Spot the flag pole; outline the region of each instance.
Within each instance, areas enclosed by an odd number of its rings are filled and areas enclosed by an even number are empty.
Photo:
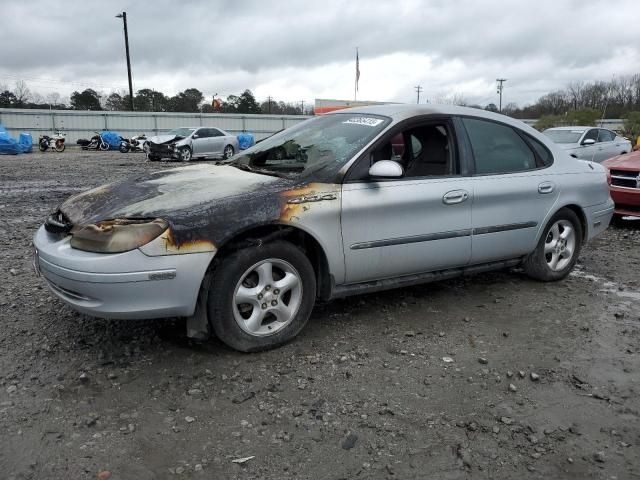
[[[358,82],[359,68],[359,66],[358,47],[356,47],[356,66],[355,73],[354,94],[354,101],[358,100],[357,99]]]

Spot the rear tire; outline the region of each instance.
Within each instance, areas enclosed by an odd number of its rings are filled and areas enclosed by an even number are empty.
[[[102,151],[106,151],[110,149],[110,145],[105,142],[100,142],[99,145],[99,149]]]
[[[235,152],[233,146],[231,145],[226,145],[223,151],[223,159],[226,160],[230,158],[234,155]]]
[[[234,252],[223,258],[213,273],[208,299],[208,317],[213,330],[220,340],[232,348],[244,352],[254,352],[278,347],[293,339],[307,323],[315,302],[316,290],[315,273],[309,260],[299,248],[286,241],[275,241],[263,245],[250,247]]]
[[[123,153],[128,153],[130,150],[131,149],[130,144],[128,144],[125,142],[121,142],[119,149],[120,152]]]
[[[38,145],[41,152],[45,152],[48,148],[48,143],[45,141],[40,141]]]
[[[64,151],[66,147],[65,143],[63,142],[56,142],[54,148],[56,152],[60,153]]]
[[[582,225],[576,214],[568,208],[563,208],[556,213],[547,224],[535,250],[526,258],[523,267],[526,274],[535,279],[546,282],[564,279],[573,268],[577,260],[582,246],[583,232]]]

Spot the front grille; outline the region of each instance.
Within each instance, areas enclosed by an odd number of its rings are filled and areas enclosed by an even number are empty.
[[[162,154],[169,154],[173,153],[173,147],[168,144],[157,144],[150,142],[148,142],[149,150],[150,152]]]
[[[627,171],[611,170],[611,181],[612,185],[617,186],[629,188],[640,188],[640,172]]]
[[[44,225],[46,230],[51,233],[58,234],[67,233],[71,230],[73,226],[69,219],[68,219],[59,209],[47,218]]]

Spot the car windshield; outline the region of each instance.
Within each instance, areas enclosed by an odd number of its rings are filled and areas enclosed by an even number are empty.
[[[178,128],[172,130],[167,133],[167,135],[173,135],[181,137],[186,137],[193,133],[195,129],[191,128]]]
[[[235,157],[231,164],[241,168],[290,176],[305,175],[312,172],[335,173],[358,151],[368,143],[390,123],[389,117],[367,114],[341,113],[312,118],[265,139]]]
[[[560,144],[566,144],[577,143],[584,132],[584,130],[545,130],[543,133],[553,140],[553,142]]]

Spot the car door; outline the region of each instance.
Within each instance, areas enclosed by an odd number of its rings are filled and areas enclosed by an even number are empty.
[[[597,161],[596,159],[598,155],[598,147],[597,145],[599,137],[599,129],[595,128],[591,128],[585,132],[584,136],[580,139],[580,147],[576,153],[577,158],[585,160],[593,161]],[[590,144],[584,144],[585,140],[592,140],[596,143]]]
[[[210,141],[211,139],[211,155],[216,156],[222,156],[225,145],[225,140],[226,138],[223,132],[216,128],[210,128],[211,136]]]
[[[472,193],[469,179],[460,175],[458,150],[449,119],[434,123],[426,122],[412,125],[401,131],[393,130],[364,155],[343,184],[341,220],[347,283],[356,283],[419,273],[466,265],[471,257],[470,233]],[[392,158],[404,164],[405,174],[403,178],[385,179],[371,179],[366,173],[373,162]],[[398,148],[398,133],[402,133],[402,148]],[[438,140],[433,131],[439,127],[441,136]]]
[[[207,128],[198,128],[194,133],[192,139],[192,153],[194,157],[199,156],[207,156],[208,152],[209,133]]]
[[[600,162],[619,154],[620,152],[617,151],[616,145],[614,141],[615,137],[615,134],[609,130],[605,129],[599,129],[599,141],[597,144],[598,159],[595,161]]]
[[[509,125],[491,120],[467,117],[461,120],[473,154],[475,171],[471,181],[473,193],[472,228],[472,250],[471,263],[475,264],[515,258],[529,253],[534,249],[537,231],[558,198],[559,188],[551,167],[553,160],[551,152],[540,142],[524,132]]]

